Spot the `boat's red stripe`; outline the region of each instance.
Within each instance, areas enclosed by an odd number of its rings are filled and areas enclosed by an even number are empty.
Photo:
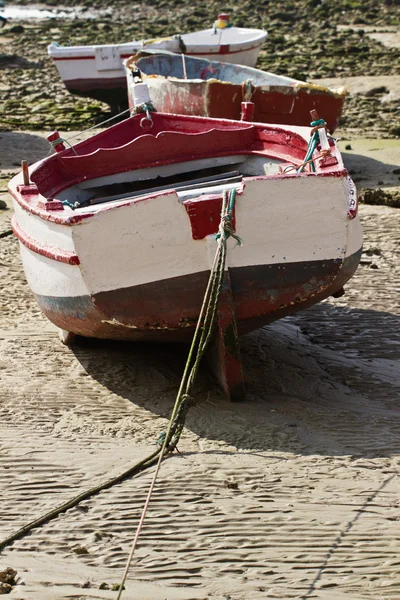
[[[190,52],[186,53],[186,56],[213,56],[218,54],[229,55],[244,52],[258,48],[260,44],[247,48],[243,49],[226,51],[225,48],[231,45],[221,45],[217,51],[207,52]],[[77,60],[94,60],[96,56],[80,56],[58,57],[51,57],[54,61]],[[132,53],[126,54],[121,54],[120,57],[121,59],[125,59],[130,57],[134,51],[130,52]]]
[[[11,220],[11,225],[14,233],[21,243],[33,252],[59,262],[61,262],[72,265],[80,265],[80,260],[76,254],[39,243],[26,234],[17,224],[15,214]]]

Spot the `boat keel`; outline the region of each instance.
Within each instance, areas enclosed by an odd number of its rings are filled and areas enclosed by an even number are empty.
[[[211,369],[229,400],[234,402],[245,400],[245,389],[239,339],[232,292],[231,282],[229,272],[225,271],[217,312],[217,330],[211,343],[208,352],[207,358]]]

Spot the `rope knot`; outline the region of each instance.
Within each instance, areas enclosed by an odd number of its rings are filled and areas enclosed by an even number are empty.
[[[235,232],[232,221],[232,214],[235,202],[236,189],[229,190],[225,190],[223,194],[223,198],[221,214],[221,219],[218,232],[215,239],[218,241],[221,240],[225,242],[230,237],[236,240],[237,244],[239,247],[243,243],[241,239]]]
[[[162,447],[164,443],[166,436],[166,432],[161,432],[158,437],[155,443],[156,443],[157,446]]]
[[[188,393],[184,393],[182,396],[182,404],[186,404],[189,406],[187,407],[194,406],[195,402],[195,400],[193,396]]]

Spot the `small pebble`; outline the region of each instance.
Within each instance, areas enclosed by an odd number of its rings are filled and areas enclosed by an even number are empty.
[[[10,594],[12,590],[13,589],[11,585],[6,583],[0,583],[0,595]]]
[[[110,589],[109,585],[107,583],[103,582],[99,585],[99,589],[102,590],[106,590]]]
[[[6,584],[15,585],[15,579],[17,575],[17,571],[9,567],[0,572],[0,582]]]

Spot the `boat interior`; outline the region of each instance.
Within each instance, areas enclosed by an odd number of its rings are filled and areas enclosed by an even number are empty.
[[[97,206],[104,203],[113,204],[132,199],[171,190],[175,191],[180,202],[206,195],[217,194],[226,189],[241,189],[243,185],[243,178],[254,176],[277,175],[282,161],[274,159],[267,160],[264,156],[242,155],[229,156],[191,161],[125,172],[121,174],[102,177],[88,180],[62,190],[58,195],[59,199],[66,201],[73,205],[75,211],[81,209],[95,211]]]
[[[307,130],[293,127],[288,129],[276,126],[156,113],[151,113],[152,125],[149,133],[143,129],[143,114],[138,114],[66,150],[56,153],[32,169],[31,178],[38,188],[40,194],[46,198],[56,198],[66,202],[66,209],[81,210],[98,210],[100,204],[119,202],[173,189],[183,203],[186,199],[217,193],[224,189],[241,189],[245,177],[276,177],[282,165],[298,165],[303,162],[307,149]]]
[[[182,80],[194,80],[201,81],[214,80],[234,84],[241,84],[249,80],[256,86],[292,86],[303,83],[292,78],[262,71],[249,67],[209,60],[168,53],[156,53],[144,51],[138,54],[138,59],[136,64],[145,77],[152,77],[157,76]]]

